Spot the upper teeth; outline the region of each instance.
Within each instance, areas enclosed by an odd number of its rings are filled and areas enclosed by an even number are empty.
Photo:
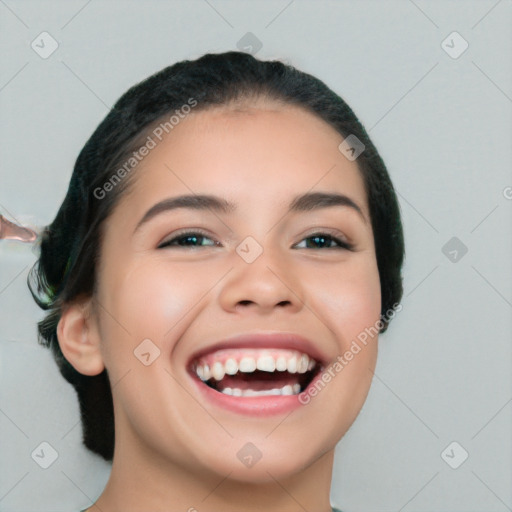
[[[195,369],[196,373],[201,380],[206,381],[212,377],[219,381],[223,379],[225,375],[234,375],[238,372],[247,373],[253,373],[256,369],[267,372],[286,371],[290,373],[304,373],[314,368],[316,362],[304,353],[286,350],[277,356],[263,352],[257,357],[249,355],[242,355],[237,359],[232,356],[226,359],[224,363],[219,360],[215,360],[215,356],[211,359],[209,364],[201,360],[197,363]]]

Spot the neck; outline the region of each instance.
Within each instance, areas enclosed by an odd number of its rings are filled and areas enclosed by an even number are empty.
[[[331,512],[329,496],[334,454],[334,450],[329,450],[309,466],[285,477],[274,477],[270,469],[267,481],[256,483],[230,479],[229,475],[221,475],[200,467],[184,467],[164,458],[149,447],[142,444],[132,436],[117,435],[111,474],[103,493],[87,512],[179,512],[254,512],[264,510],[268,512],[302,512],[306,510],[314,510],[318,512]]]

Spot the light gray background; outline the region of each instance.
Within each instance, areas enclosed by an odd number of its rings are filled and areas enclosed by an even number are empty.
[[[511,260],[511,201],[512,13],[512,1],[232,1],[28,1],[0,0],[0,33],[2,64],[0,71],[0,213],[11,219],[41,227],[52,220],[63,198],[78,151],[118,97],[132,84],[179,60],[232,49],[249,30],[264,44],[257,57],[283,59],[323,80],[352,106],[383,156],[399,194],[405,230],[407,252],[403,308],[381,339],[378,365],[369,397],[358,419],[338,446],[332,486],[332,501],[346,512],[389,511],[512,511]],[[78,405],[73,389],[60,377],[48,350],[37,345],[35,323],[42,315],[31,299],[25,283],[28,270],[36,258],[28,246],[0,240],[0,510],[5,512],[72,511],[88,506],[101,492],[109,475],[109,465],[82,447]],[[30,456],[43,440],[59,452],[56,462],[44,471]],[[58,50],[44,60],[30,46],[44,30],[59,42]],[[440,455],[453,440],[470,454],[458,469],[452,469]],[[470,44],[467,50],[455,60],[440,45],[455,30]],[[441,250],[454,235],[468,248],[467,254],[453,263]]]

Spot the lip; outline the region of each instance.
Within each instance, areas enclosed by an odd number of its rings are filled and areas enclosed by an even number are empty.
[[[328,359],[326,355],[310,340],[298,334],[287,332],[268,332],[245,333],[211,343],[192,354],[187,365],[187,371],[202,397],[211,404],[238,414],[256,416],[268,416],[286,413],[303,406],[299,399],[300,395],[274,395],[247,397],[238,397],[227,395],[213,389],[201,381],[194,372],[193,362],[210,353],[224,349],[239,349],[244,348],[267,349],[286,349],[295,350],[307,354],[318,362],[321,370],[325,367]],[[312,385],[320,377],[320,370],[308,387]]]
[[[226,349],[252,348],[259,349],[287,349],[299,351],[307,354],[322,365],[326,364],[328,358],[311,340],[295,333],[285,332],[268,332],[246,333],[238,335],[222,340],[220,340],[200,349],[190,356],[187,367],[190,367],[194,361],[205,355],[219,350]]]

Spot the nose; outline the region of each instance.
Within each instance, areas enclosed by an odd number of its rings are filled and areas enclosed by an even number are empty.
[[[251,310],[260,314],[270,314],[276,309],[286,308],[289,313],[300,311],[304,304],[303,292],[299,277],[293,267],[279,251],[265,248],[262,253],[255,261],[249,263],[236,254],[234,256],[234,267],[228,274],[220,293],[220,303],[224,310],[231,312],[242,312]]]

